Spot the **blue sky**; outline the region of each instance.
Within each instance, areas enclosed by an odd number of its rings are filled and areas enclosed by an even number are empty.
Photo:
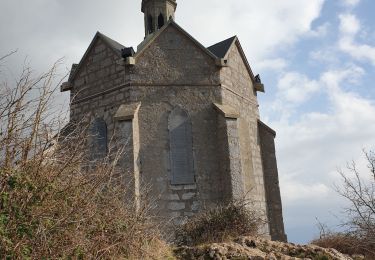
[[[234,35],[238,35],[254,72],[259,73],[266,87],[266,94],[259,94],[260,111],[263,120],[278,132],[276,142],[285,223],[288,236],[292,242],[308,242],[317,235],[316,218],[334,227],[338,225],[342,207],[346,203],[333,192],[333,185],[339,183],[337,169],[345,166],[347,161],[356,160],[362,170],[366,166],[361,157],[362,148],[373,149],[375,142],[375,19],[374,14],[375,2],[371,0],[240,0],[233,1],[221,0],[178,0],[176,21],[206,47]],[[79,61],[96,32],[100,31],[123,44],[136,47],[143,39],[143,17],[140,11],[140,0],[79,0],[0,0],[0,56],[17,48],[18,52],[6,65],[14,72],[27,55],[30,64],[39,72],[46,70],[57,59],[64,57],[63,75],[69,70],[71,63]],[[67,94],[61,94],[58,101],[67,106]]]
[[[271,126],[278,130],[277,149],[286,227],[290,241],[307,242],[318,230],[313,228],[317,218],[335,228],[343,217],[341,207],[346,204],[333,192],[333,185],[339,183],[337,169],[345,167],[347,161],[356,160],[363,170],[365,164],[360,158],[362,148],[373,149],[375,137],[375,103],[374,75],[375,57],[375,19],[369,10],[375,10],[375,3],[367,0],[357,1],[323,1],[319,15],[310,23],[310,30],[284,49],[275,51],[270,59],[280,59],[280,69],[266,68],[262,69],[268,92],[260,96],[261,114]]]

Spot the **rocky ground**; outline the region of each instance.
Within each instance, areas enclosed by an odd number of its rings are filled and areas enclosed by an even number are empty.
[[[260,238],[242,237],[226,243],[216,243],[194,247],[180,247],[175,249],[175,254],[178,259],[192,259],[203,260],[207,259],[222,260],[227,259],[246,260],[287,260],[291,259],[332,260],[356,260],[363,259],[363,257],[359,256],[350,257],[342,254],[333,249],[326,249],[313,245],[299,245],[270,241]]]

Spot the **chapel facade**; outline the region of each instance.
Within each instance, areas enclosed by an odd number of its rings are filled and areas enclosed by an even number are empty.
[[[232,37],[206,48],[175,22],[176,0],[142,0],[141,10],[144,14],[145,38],[138,48],[126,47],[98,32],[95,36],[79,64],[73,64],[68,81],[62,84],[61,91],[70,91],[71,98],[70,117],[71,122],[78,122],[89,118],[92,132],[91,149],[93,159],[108,154],[110,139],[126,148],[119,163],[124,175],[129,176],[135,199],[139,198],[144,186],[148,186],[155,201],[156,212],[162,217],[171,218],[178,224],[191,216],[215,205],[238,199],[249,199],[255,202],[254,206],[266,213],[268,223],[265,231],[274,240],[286,241],[284,228],[274,141],[276,133],[260,120],[258,107],[257,94],[265,91],[259,77],[254,75],[237,37]]]

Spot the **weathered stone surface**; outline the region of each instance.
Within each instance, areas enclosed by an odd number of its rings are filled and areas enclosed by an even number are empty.
[[[167,194],[169,193],[165,194],[162,196],[162,199],[174,201],[172,200],[175,200],[177,201],[181,199],[179,198],[178,194]]]
[[[125,104],[121,105],[114,116],[115,120],[120,121],[130,120],[133,119],[136,112],[139,108],[141,104],[139,103],[134,103],[130,104]]]
[[[240,116],[239,112],[235,110],[235,109],[228,105],[223,105],[216,103],[214,103],[214,106],[216,110],[220,113],[226,118],[230,118],[235,119],[240,117]]]
[[[277,164],[275,154],[275,147],[274,140],[276,133],[271,129],[263,123],[259,121],[258,123],[259,129],[259,135],[261,148],[262,162],[264,174],[264,180],[266,195],[266,200],[268,212],[267,213],[270,224],[269,225],[272,239],[275,240],[285,241],[287,240],[284,229],[283,222],[282,207],[279,184]]]
[[[185,203],[183,202],[170,202],[168,205],[168,209],[173,210],[171,211],[176,211],[185,209]]]
[[[193,184],[189,185],[184,185],[183,188],[185,190],[193,190],[197,189],[197,185],[196,184]]]
[[[193,260],[197,259],[239,259],[262,260],[274,260],[281,259],[285,260],[308,259],[321,259],[344,260],[353,260],[352,258],[333,249],[327,249],[312,245],[297,245],[271,241],[259,238],[247,237],[242,237],[226,243],[215,243],[202,245],[195,247],[188,247],[184,246],[175,248],[174,252],[177,259],[189,259]]]
[[[135,64],[130,66],[121,61],[121,53],[101,37],[96,37],[70,83],[71,89],[71,120],[76,122],[89,121],[95,118],[102,118],[107,126],[107,140],[115,143],[111,149],[114,153],[123,148],[124,152],[119,162],[121,173],[129,177],[130,189],[138,199],[142,190],[147,190],[151,198],[157,198],[155,212],[168,219],[172,215],[182,217],[189,217],[195,213],[231,199],[246,196],[246,199],[253,200],[259,209],[268,213],[269,225],[265,226],[263,231],[282,238],[278,232],[284,233],[281,210],[281,202],[277,198],[277,190],[276,186],[266,190],[265,186],[276,179],[274,150],[268,148],[261,150],[262,144],[272,148],[272,144],[264,143],[258,135],[258,124],[259,114],[257,98],[253,86],[252,77],[247,67],[238,42],[232,44],[225,58],[228,62],[227,66],[217,67],[215,58],[174,23],[170,23],[159,33],[147,38],[139,52],[134,55]],[[189,178],[190,186],[182,182],[173,184],[171,158],[171,137],[167,119],[176,108],[186,111],[191,129],[191,145],[189,155],[189,165],[193,178]],[[271,169],[273,175],[271,179],[263,174]],[[270,164],[264,164],[269,160]]]
[[[196,197],[196,193],[190,192],[188,193],[184,193],[182,196],[182,200],[189,200],[193,198],[195,195]]]
[[[194,201],[191,207],[192,210],[194,211],[198,211],[200,209],[201,205],[202,204],[198,201]]]

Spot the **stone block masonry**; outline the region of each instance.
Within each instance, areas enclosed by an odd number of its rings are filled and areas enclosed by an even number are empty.
[[[150,199],[154,213],[167,220],[172,219],[174,224],[181,224],[190,217],[202,211],[231,200],[244,199],[252,200],[259,210],[265,212],[269,223],[263,230],[274,239],[285,240],[279,191],[276,161],[273,139],[259,121],[257,94],[253,82],[253,75],[236,37],[231,44],[225,44],[225,53],[221,56],[210,51],[204,47],[171,20],[164,26],[148,36],[134,55],[130,52],[132,63],[126,63],[121,56],[123,46],[100,34],[96,35],[88,50],[63,89],[71,91],[71,121],[78,122],[99,119],[107,126],[107,140],[115,141],[114,152],[122,146],[125,152],[119,162],[119,171],[125,176],[132,193],[129,197],[129,202],[134,201],[138,209],[141,205],[141,198]],[[153,6],[148,6],[144,12],[149,13]]]

